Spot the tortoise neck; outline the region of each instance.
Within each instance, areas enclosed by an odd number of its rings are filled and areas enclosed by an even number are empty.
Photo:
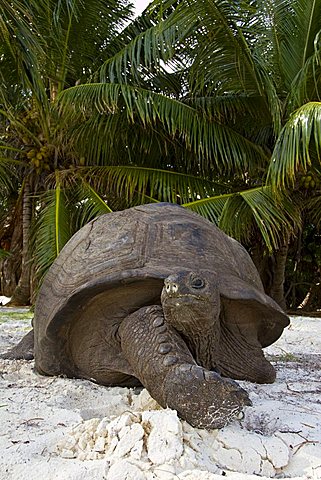
[[[199,365],[205,368],[212,369],[216,367],[220,333],[220,324],[218,316],[214,311],[210,303],[207,305],[202,305],[202,308],[191,308],[190,304],[186,308],[182,307],[178,308],[173,307],[167,308],[166,304],[163,307],[165,318],[168,324],[175,328],[180,334],[186,343],[197,363]],[[210,317],[209,312],[213,312]]]
[[[211,370],[216,367],[218,359],[218,350],[220,331],[219,323],[215,322],[214,324],[200,330],[187,331],[181,332],[197,364],[207,369]]]

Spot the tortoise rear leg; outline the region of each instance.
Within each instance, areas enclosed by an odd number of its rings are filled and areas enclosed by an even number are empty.
[[[166,323],[161,306],[148,306],[140,309],[124,319],[119,329],[120,340],[123,353],[133,370],[135,375],[147,389],[155,400],[164,408],[169,407],[176,410],[180,417],[188,421],[191,425],[201,428],[221,428],[240,412],[244,405],[251,405],[247,393],[233,381],[224,379],[215,372],[209,371],[197,365],[187,346],[176,330]]]
[[[34,359],[34,333],[33,328],[29,333],[25,335],[19,343],[14,347],[9,350],[5,353],[0,355],[0,358],[4,359],[15,360],[19,359],[30,360]]]

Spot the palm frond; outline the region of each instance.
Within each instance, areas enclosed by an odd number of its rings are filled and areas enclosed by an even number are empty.
[[[321,226],[321,196],[320,192],[319,192],[312,198],[307,201],[306,206],[307,212],[308,210],[308,215],[312,222],[316,224],[319,229]]]
[[[194,2],[193,7],[195,15],[202,19],[202,29],[196,37],[198,45],[194,54],[195,58],[190,72],[190,82],[194,92],[222,95],[228,93],[248,92],[261,97],[269,109],[276,134],[280,130],[281,120],[281,107],[274,81],[266,61],[268,52],[263,52],[264,48],[258,48],[258,38],[266,36],[266,24],[259,9],[255,9],[245,2],[241,6],[224,0],[214,2],[209,0],[202,2]]]
[[[306,60],[305,64],[298,72],[292,82],[286,102],[286,111],[291,112],[299,106],[305,103],[309,100],[321,100],[321,89],[320,85],[321,81],[321,48],[320,41],[318,38],[315,42],[316,46],[315,52]]]
[[[113,210],[109,206],[105,199],[87,182],[83,179],[79,184],[76,195],[78,208],[77,207],[78,212],[77,214],[78,218],[77,223],[79,227],[84,225],[94,218],[102,214],[111,213]]]
[[[100,82],[128,83],[129,78],[134,80],[138,83],[144,79],[144,75],[148,76],[153,71],[158,71],[162,70],[161,61],[166,62],[174,57],[176,45],[184,43],[184,39],[190,35],[198,25],[199,20],[191,9],[186,8],[185,2],[180,3],[176,3],[175,8],[168,8],[168,5],[164,7],[164,14],[154,13],[160,8],[155,1],[154,6],[150,5],[145,14],[148,21],[139,21],[139,30],[134,38],[130,38],[117,53],[103,64],[100,70]]]
[[[318,162],[321,163],[321,102],[309,102],[301,107],[293,113],[285,125],[276,143],[272,157],[268,173],[268,181],[272,182],[274,186],[293,186],[297,173],[300,169],[305,171],[312,165],[311,154],[311,149],[314,148],[317,153]]]
[[[58,92],[62,91],[65,85],[72,85],[76,82],[83,82],[86,78],[90,77],[106,57],[109,43],[118,34],[119,30],[130,17],[131,11],[131,4],[126,0],[117,1],[91,0],[85,3],[78,0],[71,0],[67,2],[63,1],[55,2],[51,1],[47,23],[43,26],[43,33],[49,45],[55,47],[50,49],[47,66],[50,68],[51,78],[58,82]]]
[[[35,58],[34,53],[38,53],[42,51],[41,45],[38,40],[36,33],[34,24],[32,22],[32,15],[30,9],[30,2],[23,0],[15,0],[11,2],[0,2],[0,38],[2,42],[6,43],[10,51],[13,56],[17,55],[21,56],[20,60],[30,67]],[[33,1],[33,6],[35,6],[38,11],[39,7]]]
[[[11,254],[10,252],[6,250],[0,249],[0,260],[2,260],[9,257]]]
[[[30,2],[26,0],[15,0],[11,2],[0,2],[0,38],[6,47],[4,62],[8,61],[9,56],[17,77],[12,85],[9,84],[11,90],[21,88],[24,92],[24,97],[28,96],[32,92],[40,105],[46,106],[47,100],[47,96],[41,72],[41,66],[45,57],[45,48],[43,38],[39,31],[36,18],[43,18],[47,6],[47,2]]]
[[[120,196],[125,196],[130,203],[136,195],[144,196],[155,200],[176,203],[182,203],[205,196],[211,195],[215,192],[221,192],[230,189],[227,184],[210,181],[198,176],[189,175],[168,170],[155,169],[137,166],[106,166],[102,167],[91,167],[87,169],[83,169],[81,175],[86,179],[90,180],[99,192],[114,192]]]
[[[21,153],[21,149],[16,148],[4,143],[3,143],[1,144],[0,145],[0,150],[6,150],[18,153]]]
[[[287,13],[287,29],[283,38],[284,46],[284,56],[287,60],[285,66],[287,67],[285,73],[289,72],[289,87],[296,75],[305,65],[309,57],[314,53],[316,36],[320,31],[320,27],[321,5],[319,1],[313,0],[297,0],[294,2],[290,2]]]
[[[260,96],[256,95],[252,92],[243,92],[237,93],[233,92],[231,93],[226,93],[223,95],[216,95],[196,96],[192,95],[184,97],[184,103],[188,104],[203,110],[210,117],[218,118],[235,121],[239,115],[246,114],[254,118],[257,123],[262,119],[262,112],[265,108],[264,101]]]
[[[10,190],[13,186],[14,182],[18,177],[17,171],[15,167],[23,165],[23,162],[6,157],[0,157],[0,185],[4,192],[5,191]]]
[[[55,190],[47,191],[40,199],[41,210],[36,221],[34,240],[34,257],[36,272],[41,279],[58,255],[65,244],[74,232],[71,223],[71,213],[68,207],[67,200],[64,191],[62,191],[58,182]]]
[[[249,243],[255,230],[259,230],[267,247],[271,251],[281,243],[285,231],[289,231],[293,233],[300,223],[300,215],[298,211],[288,198],[284,195],[278,198],[272,193],[271,187],[262,187],[214,197],[200,199],[193,202],[185,203],[184,207],[192,209],[213,222],[229,235],[243,243]]]
[[[266,2],[261,0],[262,8],[270,28],[270,41],[273,46],[269,51],[271,69],[278,85],[278,89],[282,96],[287,95],[285,102],[287,115],[304,102],[321,99],[316,85],[320,82],[320,27],[321,5],[319,1],[313,0],[270,0]]]
[[[140,88],[122,84],[90,84],[77,86],[64,91],[60,96],[60,111],[68,121],[79,121],[79,109],[85,115],[91,114],[93,108],[99,112],[101,116],[113,114],[122,109],[126,110],[128,122],[141,122],[143,126],[149,125],[156,126],[159,121],[171,137],[180,137],[189,149],[199,156],[201,169],[210,163],[221,169],[245,171],[254,163],[257,163],[258,159],[266,159],[262,149],[242,136],[231,128],[217,122],[211,121],[200,112],[193,108],[169,97]],[[77,109],[72,108],[77,103]]]

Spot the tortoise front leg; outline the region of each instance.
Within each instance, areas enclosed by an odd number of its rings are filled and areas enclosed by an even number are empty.
[[[122,350],[125,357],[132,367],[134,374],[147,389],[153,398],[164,408],[169,407],[178,411],[179,416],[195,427],[213,429],[222,427],[239,414],[243,407],[251,404],[247,394],[238,384],[233,381],[223,378],[216,373],[205,369],[197,365],[184,341],[174,328],[167,324],[161,306],[148,306],[140,309],[124,319],[119,330]]]

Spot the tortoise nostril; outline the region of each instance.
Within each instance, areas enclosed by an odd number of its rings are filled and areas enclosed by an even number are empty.
[[[174,294],[175,293],[178,291],[178,285],[174,283],[171,285],[171,290]]]
[[[165,284],[165,289],[167,293],[176,293],[178,290],[178,285],[175,283],[170,282]]]

